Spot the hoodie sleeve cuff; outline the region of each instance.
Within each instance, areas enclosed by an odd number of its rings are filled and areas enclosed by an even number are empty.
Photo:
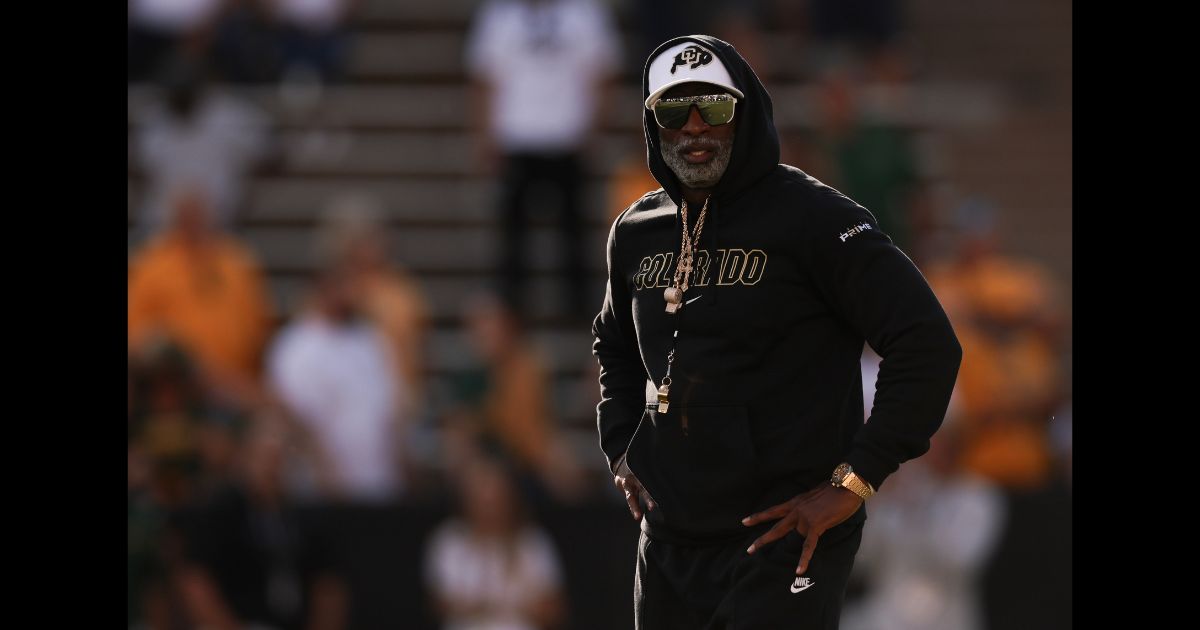
[[[621,453],[618,457],[610,462],[610,471],[615,475],[619,474],[623,471],[628,471],[628,469],[625,465],[626,453]]]
[[[628,431],[622,431],[616,436],[609,436],[601,445],[609,466],[610,472],[616,474],[624,462],[629,442],[632,440],[634,430]]]
[[[855,473],[870,484],[873,489],[878,493],[884,480],[899,467],[899,466],[876,456],[860,447],[855,447],[845,461],[849,463]]]

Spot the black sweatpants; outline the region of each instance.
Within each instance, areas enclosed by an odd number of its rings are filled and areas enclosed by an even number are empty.
[[[825,532],[820,538],[805,576],[795,576],[804,538],[794,531],[748,556],[745,549],[772,524],[753,528],[746,537],[723,545],[692,546],[652,539],[643,532],[639,541],[634,596],[635,630],[835,630],[838,626],[844,594],[865,521],[852,518]]]
[[[538,184],[546,185],[552,193],[561,230],[561,254],[563,259],[566,309],[573,314],[587,313],[587,292],[584,259],[583,235],[585,214],[582,206],[584,178],[581,156],[576,153],[547,154],[513,153],[505,156],[502,178],[500,206],[502,221],[503,241],[501,259],[501,292],[510,304],[524,314],[528,281],[530,193]]]

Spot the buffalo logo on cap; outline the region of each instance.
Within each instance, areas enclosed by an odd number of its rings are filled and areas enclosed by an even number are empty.
[[[674,74],[677,66],[691,64],[689,69],[694,69],[702,65],[705,65],[711,62],[713,58],[712,54],[697,46],[693,45],[686,48],[674,57],[674,62],[669,73]]]

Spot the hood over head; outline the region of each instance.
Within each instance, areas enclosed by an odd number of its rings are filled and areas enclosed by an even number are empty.
[[[729,165],[713,192],[714,202],[728,204],[753,183],[773,170],[779,163],[780,145],[773,119],[772,101],[765,88],[750,66],[731,44],[708,35],[691,35],[673,38],[659,45],[647,60],[642,77],[642,99],[649,101],[651,65],[662,53],[684,42],[696,43],[700,49],[697,59],[702,60],[705,53],[711,53],[723,64],[739,95],[735,117],[737,127]],[[647,149],[647,163],[652,174],[677,205],[682,201],[681,187],[677,177],[661,156],[658,126],[650,109],[645,109],[643,122]],[[689,72],[694,71],[698,81],[719,83],[707,80],[715,65],[677,63],[678,78],[687,78]]]

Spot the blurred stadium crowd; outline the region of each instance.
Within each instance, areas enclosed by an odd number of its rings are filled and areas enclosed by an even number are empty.
[[[890,0],[727,1],[537,0],[130,0],[128,40],[128,627],[133,628],[371,628],[523,629],[631,627],[630,593],[636,532],[596,447],[593,410],[599,392],[588,327],[603,298],[604,238],[614,216],[656,184],[645,168],[638,89],[642,62],[655,45],[671,36],[706,31],[737,45],[772,90],[786,161],[862,202],[921,268],[947,309],[965,351],[949,415],[926,456],[901,468],[872,503],[842,626],[856,630],[1062,628],[1070,625],[1071,422],[1069,264],[1028,255],[1003,227],[1012,204],[956,180],[940,138],[972,124],[1003,129],[1003,99],[929,87],[938,67],[911,43],[930,2]],[[1035,108],[1053,100],[1035,79],[1012,88]],[[868,416],[879,358],[864,348],[864,399]],[[1069,199],[1045,214],[1070,218]],[[1049,239],[1064,221],[1046,218]],[[943,117],[921,105],[941,101]]]

